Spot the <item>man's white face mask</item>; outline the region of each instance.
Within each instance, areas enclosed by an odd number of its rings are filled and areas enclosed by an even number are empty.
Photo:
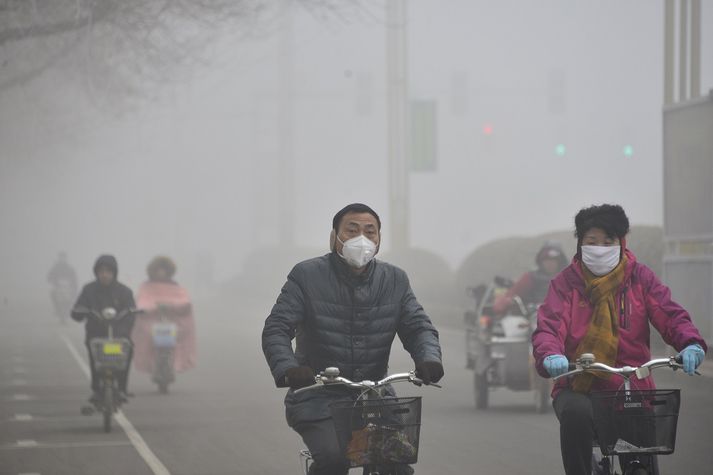
[[[375,256],[377,247],[375,243],[363,235],[361,235],[343,242],[337,235],[337,238],[343,246],[342,252],[339,255],[350,265],[356,268],[361,268],[367,265]]]
[[[588,269],[596,276],[603,276],[611,272],[619,264],[621,253],[621,248],[619,245],[611,246],[588,246],[581,246],[582,260]]]

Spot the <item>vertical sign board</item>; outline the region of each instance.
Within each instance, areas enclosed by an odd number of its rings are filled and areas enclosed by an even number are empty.
[[[664,238],[667,243],[664,259],[664,279],[671,288],[673,297],[688,309],[706,339],[713,339],[713,94],[703,98],[666,107],[663,114],[664,190]]]
[[[411,171],[435,171],[437,164],[437,124],[436,115],[437,111],[436,102],[432,100],[414,100],[410,101],[411,127]]]

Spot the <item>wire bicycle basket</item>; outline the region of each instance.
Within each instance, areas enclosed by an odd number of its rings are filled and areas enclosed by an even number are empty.
[[[641,390],[592,392],[591,397],[595,429],[601,450],[604,455],[613,455],[633,453],[660,454],[670,454],[674,452],[678,417],[680,405],[680,390],[676,389],[666,390]]]
[[[372,465],[413,464],[417,462],[421,417],[421,397],[389,397],[381,399],[358,399],[354,401],[341,401],[332,403],[330,407],[340,447],[349,461],[351,468]]]

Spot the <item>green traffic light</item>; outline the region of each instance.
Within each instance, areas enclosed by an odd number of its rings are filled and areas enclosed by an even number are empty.
[[[627,157],[632,157],[634,152],[633,149],[634,148],[630,145],[626,145],[623,149],[624,156]]]
[[[556,144],[555,151],[556,155],[561,157],[565,155],[566,153],[566,146],[563,144],[558,144],[557,146]]]

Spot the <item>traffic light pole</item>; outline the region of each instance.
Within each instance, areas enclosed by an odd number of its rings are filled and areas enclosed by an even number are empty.
[[[386,0],[387,80],[388,147],[389,179],[390,242],[396,249],[403,249],[409,247],[409,160],[409,124],[407,48],[407,0]]]

